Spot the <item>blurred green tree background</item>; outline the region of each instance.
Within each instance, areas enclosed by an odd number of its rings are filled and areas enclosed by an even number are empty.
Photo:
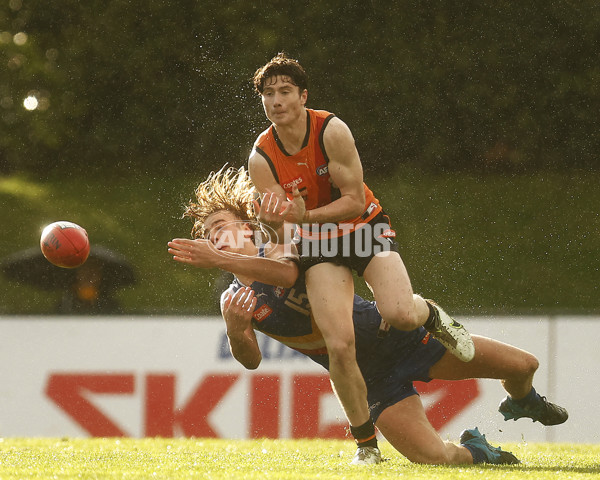
[[[96,230],[94,237],[129,256],[141,272],[141,283],[154,283],[123,295],[130,311],[215,312],[215,304],[190,298],[186,285],[194,281],[206,282],[204,272],[182,272],[168,262],[165,244],[170,237],[188,235],[188,225],[180,220],[181,207],[207,173],[226,163],[244,165],[255,136],[268,125],[251,84],[253,71],[281,50],[302,62],[310,77],[308,106],[335,111],[352,129],[363,161],[366,181],[375,189],[405,240],[406,261],[417,290],[429,290],[463,312],[597,311],[598,194],[600,132],[597,119],[600,108],[600,6],[594,1],[462,1],[273,1],[141,1],[9,0],[0,6],[0,195],[9,239],[0,245],[1,256],[34,243],[42,222],[68,218]],[[529,303],[508,294],[498,303],[497,296],[504,288],[501,264],[487,261],[484,245],[470,253],[468,273],[450,265],[448,254],[491,239],[501,206],[511,212],[503,241],[513,269],[525,265],[515,281],[529,291]],[[5,312],[38,312],[44,309],[42,298],[27,303],[5,281]],[[519,235],[525,244],[541,232],[560,237],[562,243],[532,251],[519,247]],[[436,265],[421,265],[434,231],[446,238]],[[576,294],[562,292],[557,301],[536,301],[554,282],[567,284]],[[547,250],[560,249],[551,267],[538,268]],[[439,222],[464,214],[440,233]],[[170,278],[176,292],[162,298]],[[466,301],[455,300],[463,291],[472,292]],[[491,267],[495,272],[488,283],[482,279]],[[577,225],[555,224],[562,218]]]

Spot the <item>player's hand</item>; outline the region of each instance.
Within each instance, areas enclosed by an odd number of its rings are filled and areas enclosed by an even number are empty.
[[[292,192],[292,199],[284,201],[282,205],[283,209],[280,214],[286,222],[297,224],[303,224],[306,211],[305,202],[296,185],[294,185]]]
[[[250,326],[252,318],[257,301],[253,290],[249,287],[243,287],[233,294],[227,294],[223,302],[222,309],[222,314],[227,326],[227,335],[230,337],[243,334]]]
[[[219,262],[222,258],[222,254],[210,241],[203,239],[194,239],[196,240],[176,238],[168,243],[168,251],[173,257],[175,261],[201,268],[214,268],[219,267]]]
[[[282,204],[287,200],[283,197],[273,192],[266,192],[263,197],[259,207],[257,217],[260,222],[274,231],[278,231],[283,226],[284,218],[282,215]]]

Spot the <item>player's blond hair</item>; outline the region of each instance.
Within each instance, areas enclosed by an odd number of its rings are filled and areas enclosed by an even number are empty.
[[[185,208],[183,217],[190,217],[194,222],[191,234],[193,238],[205,238],[204,224],[208,216],[219,211],[230,211],[242,220],[248,221],[253,230],[256,223],[256,217],[253,204],[257,194],[248,174],[244,167],[237,168],[223,166],[219,171],[210,173],[207,179],[198,186],[195,191],[195,200],[190,201]]]

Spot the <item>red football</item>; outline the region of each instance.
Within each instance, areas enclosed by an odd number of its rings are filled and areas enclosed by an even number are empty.
[[[41,235],[40,244],[41,250],[46,259],[56,266],[64,268],[74,268],[80,266],[87,260],[90,250],[90,245],[87,233],[85,229],[74,223],[66,221],[59,221],[48,225],[44,228]]]

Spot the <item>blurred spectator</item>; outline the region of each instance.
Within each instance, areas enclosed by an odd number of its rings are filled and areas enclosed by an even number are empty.
[[[54,266],[44,258],[39,248],[31,248],[7,257],[0,263],[2,272],[8,279],[47,291],[62,290],[63,296],[53,312],[48,313],[89,315],[98,314],[121,314],[123,310],[115,295],[118,288],[134,284],[136,280],[132,266],[124,257],[108,249],[97,245],[91,247],[90,254],[87,261],[80,267],[73,269],[66,269]]]
[[[74,271],[73,282],[70,287],[64,293],[60,302],[57,306],[56,313],[63,314],[113,314],[122,313],[122,309],[120,304],[114,296],[114,288],[103,281],[103,264],[93,257]]]

